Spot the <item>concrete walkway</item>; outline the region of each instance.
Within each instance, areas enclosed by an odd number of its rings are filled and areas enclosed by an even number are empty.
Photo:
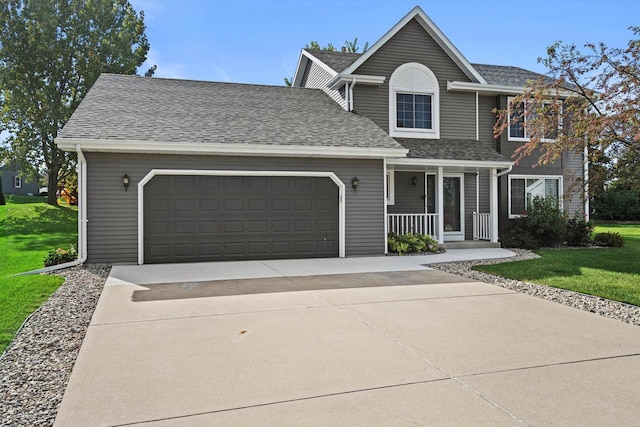
[[[221,263],[200,266],[115,267],[105,287],[80,352],[56,420],[58,426],[117,425],[173,426],[294,425],[637,425],[640,414],[640,328],[504,289],[421,267],[419,257],[389,257],[385,259],[362,258],[328,267],[336,260],[290,261],[255,263]]]

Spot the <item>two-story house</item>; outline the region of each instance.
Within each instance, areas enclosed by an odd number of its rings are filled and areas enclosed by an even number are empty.
[[[376,255],[385,254],[388,231],[429,233],[446,246],[462,241],[482,241],[498,245],[500,223],[521,213],[534,195],[558,197],[569,211],[583,208],[578,198],[568,199],[569,176],[582,176],[582,157],[566,155],[551,167],[531,168],[536,159],[515,166],[509,156],[526,137],[517,125],[499,140],[493,138],[494,108],[506,106],[510,96],[521,93],[526,81],[539,75],[518,68],[471,64],[417,6],[363,54],[302,50],[292,88],[282,87],[151,78],[104,74],[99,78],[55,141],[61,149],[78,152],[80,207],[80,256],[90,262],[142,263]]]

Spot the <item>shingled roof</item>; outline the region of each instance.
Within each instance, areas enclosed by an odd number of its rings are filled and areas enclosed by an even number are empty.
[[[425,159],[452,160],[498,162],[510,162],[506,157],[482,143],[475,140],[462,140],[440,139],[436,140],[403,138],[395,138],[402,146],[409,150],[408,158]]]
[[[402,156],[403,148],[369,119],[344,110],[321,90],[312,89],[154,78],[108,74],[102,74],[59,134],[58,140],[62,139],[67,146],[72,139],[148,142],[177,145],[181,143],[214,144],[245,144],[275,146],[338,147],[370,149],[392,149]]]
[[[488,84],[502,85],[516,87],[523,87],[531,80],[536,81],[541,77],[550,81],[550,79],[541,74],[517,67],[511,66],[505,66],[481,64],[472,64],[473,67],[484,77]]]
[[[338,73],[342,72],[357,60],[362,54],[358,53],[335,51],[316,50],[304,49],[309,53]]]

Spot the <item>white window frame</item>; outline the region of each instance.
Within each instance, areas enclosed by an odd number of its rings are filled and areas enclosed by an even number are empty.
[[[401,65],[393,72],[389,81],[389,132],[390,136],[411,138],[436,139],[440,139],[439,102],[439,94],[440,90],[438,81],[435,75],[429,68],[422,64],[413,62]],[[402,128],[397,126],[397,94],[431,95],[431,115],[432,127],[429,129],[413,128]]]
[[[16,189],[22,188],[22,184],[23,182],[22,177],[18,176],[14,176],[13,182],[14,188],[18,188]]]
[[[554,179],[558,181],[558,201],[559,207],[562,211],[563,205],[563,175],[509,175],[508,184],[508,201],[509,219],[513,219],[520,218],[522,215],[518,213],[516,214],[512,213],[512,205],[511,201],[512,193],[512,179],[524,179],[526,184],[526,179]],[[525,210],[526,208],[526,187],[525,185]]]
[[[509,126],[507,130],[508,141],[519,142],[526,142],[530,141],[530,138],[527,134],[527,129],[525,125],[524,130],[524,137],[512,137],[510,132],[511,130],[511,108],[513,101],[516,97],[507,97],[508,113],[508,120]],[[562,103],[560,109],[560,115],[558,118],[558,128],[557,130],[559,134],[562,129]],[[522,101],[525,105],[524,121],[526,125],[527,119],[527,107],[528,101]],[[556,140],[554,139],[542,138],[541,141],[544,142],[551,142]],[[550,104],[555,101],[549,101],[548,104]]]
[[[386,182],[386,186],[387,194],[385,195],[387,203],[387,205],[395,205],[395,194],[394,175],[394,170],[387,170],[385,176]]]

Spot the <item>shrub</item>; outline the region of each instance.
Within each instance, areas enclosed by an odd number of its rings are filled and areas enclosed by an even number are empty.
[[[573,217],[568,219],[566,228],[567,244],[570,246],[587,246],[591,241],[591,236],[595,227],[591,221],[587,221],[583,213],[576,212]]]
[[[506,247],[514,247],[528,249],[535,249],[544,246],[556,246],[561,244],[565,241],[566,233],[566,220],[564,214],[557,205],[557,201],[552,198],[547,198],[535,197],[525,212],[525,216],[512,220],[510,220],[502,236],[502,241]]]
[[[414,234],[402,234],[402,235],[392,232],[388,233],[388,247],[389,251],[398,253],[400,255],[413,252],[422,253],[429,252],[434,253],[438,250],[437,241],[428,235]]]
[[[623,236],[616,232],[605,232],[601,233],[596,233],[593,239],[593,243],[598,246],[613,247],[623,247],[625,243]]]
[[[78,258],[78,254],[76,248],[72,244],[69,250],[65,250],[61,248],[53,249],[49,252],[44,261],[44,266],[47,267],[64,263],[76,260]]]

